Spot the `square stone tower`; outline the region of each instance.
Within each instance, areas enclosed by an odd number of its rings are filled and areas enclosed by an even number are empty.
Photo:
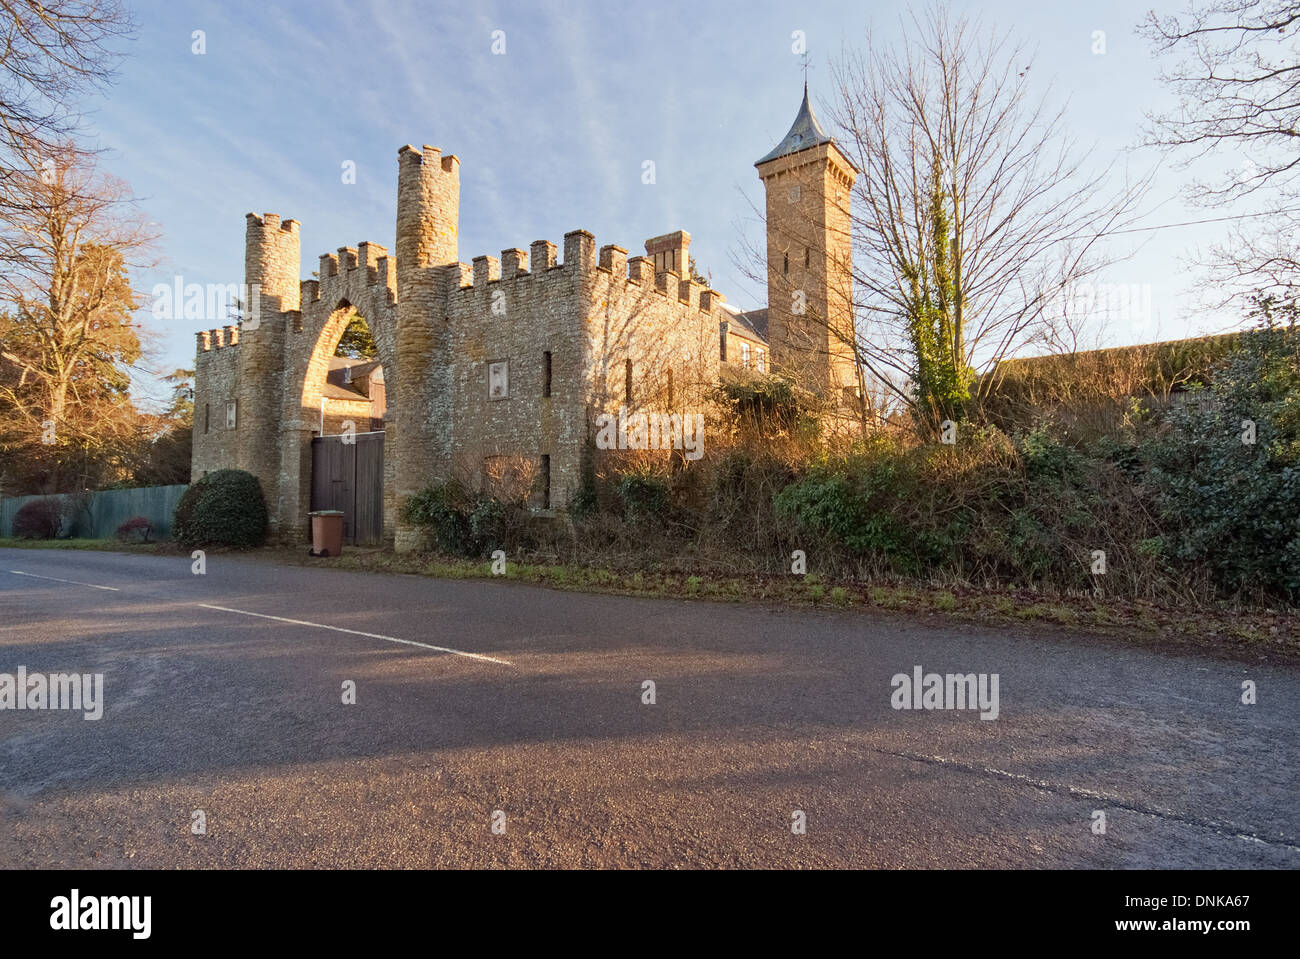
[[[851,190],[859,171],[821,127],[811,109],[805,84],[803,101],[786,138],[755,164],[766,191],[767,263],[769,320],[768,333],[773,371],[786,374],[799,383],[836,402],[857,385],[854,358],[855,338],[852,303],[852,260],[849,211]]]

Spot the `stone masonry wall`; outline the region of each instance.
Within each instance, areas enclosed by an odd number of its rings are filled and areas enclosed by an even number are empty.
[[[364,242],[319,257],[318,279],[301,282],[301,310],[288,324],[284,363],[286,387],[282,395],[278,513],[289,529],[296,529],[310,507],[311,437],[320,430],[321,398],[329,368],[329,362],[350,319],[358,313],[366,320],[376,345],[379,361],[387,371],[397,368],[396,266],[393,259],[381,245]],[[393,477],[397,438],[393,429],[385,437],[384,490],[384,526],[389,536],[396,527],[397,507]],[[360,433],[369,429],[369,404],[357,404],[354,416],[338,417],[335,423],[326,422],[326,433],[338,432],[338,423],[345,418],[353,418]],[[389,407],[394,410],[402,395],[400,381],[390,376],[387,383]]]
[[[654,273],[652,261],[646,257],[627,258],[622,248],[607,246],[601,249],[599,265],[587,297],[587,333],[592,361],[588,370],[592,380],[591,405],[593,418],[604,411],[616,415],[622,407],[630,413],[705,414],[708,431],[709,395],[720,380],[719,324],[725,315],[720,306],[724,297],[698,283],[680,279],[674,271]],[[631,398],[627,391],[628,360],[631,364]]]
[[[697,284],[679,282],[672,272],[653,276],[651,261],[642,256],[629,261],[622,247],[605,246],[597,259],[593,236],[583,230],[565,236],[563,263],[556,263],[554,243],[533,242],[530,255],[519,249],[503,250],[501,257],[478,257],[471,268],[461,263],[459,280],[448,297],[449,331],[447,360],[452,380],[452,475],[474,488],[488,488],[497,457],[521,457],[539,469],[541,455],[550,456],[550,505],[564,509],[578,489],[582,454],[596,415],[602,411],[704,412],[703,394],[718,382],[718,296]],[[507,363],[508,397],[494,399],[489,392],[489,366]],[[544,396],[545,353],[551,353],[551,396]],[[626,399],[626,360],[633,363],[633,400]],[[673,388],[670,402],[668,384],[671,367]]]
[[[196,371],[195,473],[236,465],[260,477],[272,514],[272,531],[285,541],[301,537],[310,500],[311,438],[320,429],[321,398],[330,359],[349,319],[358,311],[370,326],[385,373],[387,397],[384,526],[399,550],[421,545],[420,530],[402,526],[398,507],[405,497],[433,483],[455,478],[484,489],[505,460],[519,460],[538,470],[543,456],[550,457],[550,507],[563,509],[579,487],[582,458],[600,412],[704,413],[719,376],[720,295],[665,269],[656,273],[653,261],[610,244],[597,252],[592,234],[579,230],[565,235],[561,263],[554,243],[542,241],[463,264],[457,258],[459,160],[429,146],[399,150],[396,257],[372,242],[320,257],[319,280],[299,281],[298,223],[270,214],[247,217],[246,282],[261,285],[261,321],[253,328],[200,335]],[[497,399],[489,395],[489,367],[506,363],[508,390]],[[660,237],[685,259],[689,237],[683,233]],[[238,401],[237,427],[226,430],[226,399]],[[547,353],[550,357],[550,396],[544,395]],[[627,362],[631,362],[632,394],[627,396]],[[202,432],[203,408],[209,408],[209,430]]]
[[[577,475],[577,455],[585,434],[583,369],[586,362],[579,295],[584,273],[573,255],[557,264],[555,245],[545,240],[532,243],[531,256],[520,249],[503,250],[501,257],[476,257],[472,266],[461,263],[449,277],[446,353],[443,358],[448,379],[450,476],[480,490],[490,481],[485,469],[489,457],[521,457],[536,472],[543,455],[551,456],[551,506],[563,506]],[[489,364],[506,363],[507,396],[489,397]],[[551,352],[551,397],[544,396],[545,352]]]
[[[195,401],[191,481],[199,479],[206,473],[233,466],[238,460],[238,423],[235,431],[226,427],[227,402],[237,401],[239,394],[239,360],[241,355],[238,343],[238,327],[230,326],[196,334]]]

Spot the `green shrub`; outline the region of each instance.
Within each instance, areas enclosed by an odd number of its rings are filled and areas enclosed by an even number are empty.
[[[864,451],[848,458],[814,465],[805,476],[782,489],[775,498],[776,515],[792,523],[799,533],[819,539],[852,555],[873,554],[901,572],[914,574],[942,561],[950,546],[947,528],[952,516],[936,522],[912,515],[924,465],[924,454],[906,451],[885,437],[872,440]]]
[[[38,539],[52,539],[58,536],[62,523],[63,509],[59,500],[48,497],[30,501],[22,506],[15,515],[12,526],[13,535],[17,538]]]
[[[734,426],[746,425],[761,427],[770,430],[788,430],[800,425],[811,417],[809,398],[800,394],[788,380],[773,375],[725,381],[717,389],[717,400]]]
[[[403,520],[429,532],[440,551],[455,555],[468,556],[474,554],[474,541],[470,520],[471,499],[460,483],[451,482],[429,486],[407,498],[402,508]]]
[[[617,486],[618,497],[623,507],[624,517],[628,522],[637,523],[661,516],[669,505],[669,485],[663,478],[650,470],[638,469],[624,474],[619,480]]]
[[[861,560],[881,572],[909,576],[943,573],[988,582],[1046,583],[1069,589],[1092,588],[1084,558],[1101,548],[1136,576],[1157,565],[1147,556],[1140,571],[1128,559],[1133,543],[1153,532],[1138,489],[1117,465],[1076,449],[1044,427],[1014,441],[995,429],[962,429],[956,447],[935,443],[915,445],[900,436],[881,433],[862,442],[848,455],[820,460],[774,497],[777,514],[791,524],[793,542],[840,558],[839,572],[851,572]]]
[[[1216,585],[1225,593],[1278,594],[1294,599],[1300,596],[1300,336],[1290,328],[1266,328],[1240,340],[1238,347],[1216,370],[1210,388],[1197,392],[1166,415],[1165,429],[1147,441],[1143,449],[1150,465],[1147,480],[1156,493],[1162,527],[1159,553],[1178,565],[1208,569]],[[1254,421],[1254,443],[1246,442],[1247,420]]]
[[[231,469],[213,471],[189,486],[178,504],[173,517],[173,536],[186,547],[225,546],[239,548],[259,547],[265,540],[268,522],[267,508],[258,479],[246,471]]]
[[[597,511],[599,498],[597,473],[595,463],[595,443],[589,438],[584,445],[580,456],[579,473],[579,484],[570,500],[569,509],[572,516],[580,520],[590,517]]]
[[[511,505],[494,498],[487,497],[479,500],[474,506],[469,514],[469,524],[471,537],[479,550],[488,549],[507,548],[512,545],[512,528],[515,524],[515,508]]]

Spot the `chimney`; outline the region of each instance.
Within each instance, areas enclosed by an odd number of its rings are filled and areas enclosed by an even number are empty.
[[[689,277],[689,255],[690,235],[684,231],[679,231],[650,239],[645,242],[646,255],[653,261],[655,274],[673,272],[683,279]]]

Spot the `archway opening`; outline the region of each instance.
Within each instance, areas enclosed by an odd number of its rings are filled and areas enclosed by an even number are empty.
[[[390,454],[386,440],[388,397],[384,365],[380,359],[383,347],[364,317],[348,299],[340,299],[322,322],[305,365],[301,406],[304,446],[303,471],[307,481],[301,488],[304,521],[311,510],[338,510],[344,513],[344,541],[358,545],[377,545],[383,538],[385,527],[391,528],[392,503],[385,477],[391,471]]]
[[[377,433],[385,431],[387,408],[387,394],[384,368],[379,359],[379,350],[366,319],[355,308],[341,307],[348,310],[339,339],[328,361],[328,368],[321,393],[320,436],[339,435],[351,431],[355,433]]]

